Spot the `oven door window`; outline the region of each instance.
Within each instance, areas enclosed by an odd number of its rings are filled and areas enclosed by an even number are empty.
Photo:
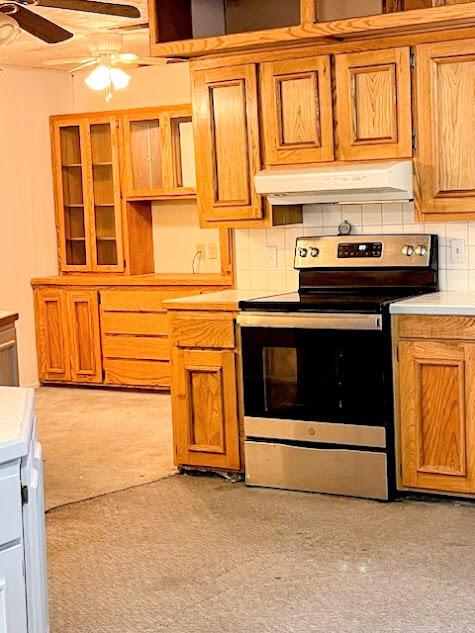
[[[354,424],[381,425],[385,418],[385,397],[384,366],[385,360],[383,336],[378,332],[242,328],[245,414],[250,416],[289,419],[336,422]]]

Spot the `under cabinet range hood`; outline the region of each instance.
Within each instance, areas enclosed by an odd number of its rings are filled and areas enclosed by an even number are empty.
[[[255,177],[255,186],[258,194],[266,196],[272,205],[331,203],[350,203],[400,201],[408,201],[413,199],[413,169],[411,159],[402,161],[378,161],[353,164],[346,163],[340,165],[279,169],[267,169],[259,172]]]

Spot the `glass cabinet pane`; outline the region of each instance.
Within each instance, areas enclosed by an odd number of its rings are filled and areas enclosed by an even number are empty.
[[[60,143],[64,222],[66,261],[67,266],[83,266],[87,264],[84,196],[82,182],[83,170],[81,159],[81,144],[80,127],[76,125],[61,127],[59,131]]]
[[[115,202],[114,187],[114,168],[112,152],[112,136],[110,122],[90,125],[93,183],[96,261],[98,265],[113,266],[118,264]]]
[[[194,151],[193,130],[191,117],[176,117],[171,119],[172,149],[173,155],[172,157],[174,169],[174,188],[196,188],[196,182],[195,159]]]
[[[130,153],[132,177],[132,188],[136,190],[148,190],[159,189],[163,187],[162,161],[160,130],[160,121],[156,119],[130,121]]]

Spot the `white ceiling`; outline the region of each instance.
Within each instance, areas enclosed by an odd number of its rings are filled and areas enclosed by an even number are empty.
[[[58,24],[73,33],[74,37],[63,43],[55,44],[47,44],[23,31],[21,35],[7,47],[0,47],[0,64],[33,67],[43,67],[43,61],[74,57],[89,57],[89,52],[84,36],[89,33],[146,22],[148,17],[146,0],[113,0],[121,4],[130,4],[137,7],[141,13],[141,17],[137,19],[128,19],[91,13],[33,7],[33,11]],[[144,55],[149,55],[148,28],[138,31],[119,31],[124,33],[124,42],[123,51]],[[64,66],[56,66],[60,69],[68,69]]]

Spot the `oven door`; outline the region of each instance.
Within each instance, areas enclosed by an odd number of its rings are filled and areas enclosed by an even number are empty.
[[[387,409],[386,349],[381,315],[359,314],[317,314],[241,313],[238,320],[241,334],[245,417],[260,419],[307,421],[324,423],[384,427]]]

